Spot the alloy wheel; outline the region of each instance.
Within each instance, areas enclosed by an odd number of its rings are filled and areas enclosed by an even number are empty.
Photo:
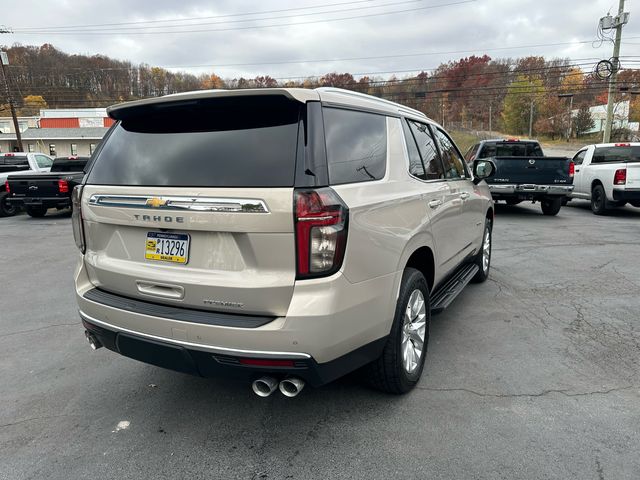
[[[425,340],[427,316],[424,296],[421,290],[415,289],[410,296],[405,311],[402,332],[401,348],[402,354],[403,366],[406,372],[410,374],[416,371],[420,364],[423,353]]]

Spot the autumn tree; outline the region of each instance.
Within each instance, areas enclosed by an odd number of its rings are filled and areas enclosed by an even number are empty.
[[[519,134],[523,134],[528,131],[531,113],[531,109],[535,107],[536,99],[540,94],[544,93],[544,87],[541,79],[531,79],[524,75],[519,75],[508,87],[503,106],[502,118],[506,129],[509,133]]]
[[[212,73],[212,74],[203,76],[200,81],[200,87],[203,89],[225,89],[225,83],[222,78],[217,75]]]
[[[44,109],[48,108],[48,105],[44,98],[40,95],[28,95],[23,98],[22,106],[18,111],[18,116],[34,116],[39,115],[40,109]]]

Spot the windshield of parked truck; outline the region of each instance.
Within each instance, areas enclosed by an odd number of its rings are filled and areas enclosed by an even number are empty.
[[[593,156],[592,163],[619,163],[640,162],[640,145],[635,146],[627,145],[617,145],[619,146],[597,147],[596,148]]]
[[[484,144],[479,154],[478,158],[484,158],[500,156],[520,156],[527,157],[531,156],[540,157],[544,156],[544,155],[540,146],[537,142],[489,142]]]

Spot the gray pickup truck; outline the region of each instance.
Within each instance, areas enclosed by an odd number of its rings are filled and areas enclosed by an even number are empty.
[[[467,152],[465,156],[466,161],[471,163],[478,159],[491,159],[497,168],[494,177],[487,179],[494,201],[503,200],[509,205],[516,205],[524,201],[540,201],[543,215],[557,215],[568,196],[573,190],[574,165],[570,158],[564,157],[545,157],[538,141],[513,139],[495,139],[482,141],[471,147]]]

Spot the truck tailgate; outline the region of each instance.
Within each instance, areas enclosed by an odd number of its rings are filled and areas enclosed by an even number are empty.
[[[69,174],[51,174],[47,173],[41,174],[36,174],[26,175],[13,175],[8,179],[10,188],[12,193],[15,198],[33,197],[46,198],[63,197],[68,196],[68,193],[61,194],[59,190],[58,181],[66,178]]]
[[[489,183],[498,184],[528,184],[543,185],[572,184],[573,180],[569,172],[570,159],[565,157],[494,157],[492,159],[496,166],[496,172],[494,176],[486,181]]]

